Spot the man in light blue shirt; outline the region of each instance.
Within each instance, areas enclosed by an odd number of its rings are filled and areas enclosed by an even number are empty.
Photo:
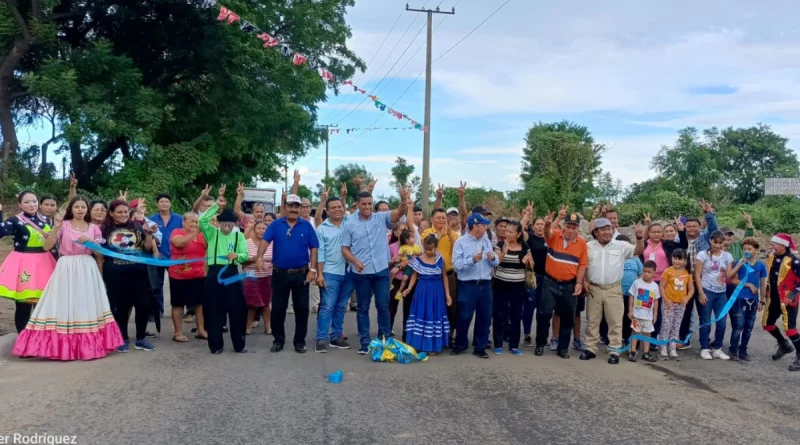
[[[320,289],[321,297],[320,306],[317,319],[316,352],[327,353],[327,341],[333,347],[341,349],[350,349],[349,343],[342,339],[344,318],[346,309],[353,290],[352,273],[347,270],[347,263],[342,253],[341,245],[344,221],[344,203],[338,198],[329,198],[325,204],[328,218],[316,228],[319,244],[317,263],[319,273],[316,283]]]
[[[378,313],[378,337],[389,337],[391,332],[389,297],[390,283],[389,265],[390,257],[388,245],[387,230],[391,224],[396,223],[406,211],[407,190],[401,189],[401,205],[394,211],[373,213],[372,195],[368,192],[361,192],[358,196],[358,213],[347,218],[342,231],[341,245],[344,258],[350,263],[357,297],[357,324],[361,347],[358,354],[367,354],[370,340],[370,326],[369,311],[373,293]]]
[[[453,251],[453,263],[458,279],[458,298],[459,318],[456,333],[456,344],[450,355],[459,355],[466,351],[468,344],[468,334],[473,315],[475,316],[474,340],[474,355],[486,359],[490,358],[485,351],[487,346],[492,314],[492,270],[499,264],[499,260],[494,253],[491,240],[485,236],[486,228],[492,222],[478,213],[474,213],[466,220],[470,232],[456,240]]]

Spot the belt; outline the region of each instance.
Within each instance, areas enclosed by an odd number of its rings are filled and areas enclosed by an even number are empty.
[[[459,280],[461,283],[473,285],[479,285],[491,283],[493,281],[490,279],[486,280]]]
[[[574,284],[576,283],[576,279],[566,280],[559,280],[554,278],[549,275],[546,275],[546,278],[560,285],[567,285]]]
[[[288,274],[303,273],[307,273],[308,271],[308,267],[306,266],[299,268],[285,269],[281,269],[273,266],[273,273]]]
[[[620,285],[622,281],[617,281],[613,283],[605,285],[603,284],[599,284],[591,282],[590,283],[591,286],[597,287],[603,290],[606,290],[614,288]]]

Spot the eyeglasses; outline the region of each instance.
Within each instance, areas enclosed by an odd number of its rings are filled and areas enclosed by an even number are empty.
[[[293,227],[291,227],[287,229],[286,238],[289,239],[291,238],[291,233],[293,229]]]

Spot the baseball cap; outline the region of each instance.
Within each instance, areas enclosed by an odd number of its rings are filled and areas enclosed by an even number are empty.
[[[472,227],[473,225],[478,224],[487,225],[491,224],[491,221],[485,218],[482,214],[478,213],[473,213],[468,219],[468,226]]]
[[[727,235],[728,234],[734,235],[736,233],[729,227],[723,227],[719,229],[722,233]]]
[[[452,213],[459,215],[460,214],[458,209],[454,207],[451,207],[446,210],[446,215],[450,215]]]
[[[483,216],[491,216],[493,215],[491,211],[482,206],[477,206],[472,209],[472,213],[475,214],[479,214]]]
[[[138,198],[136,199],[132,199],[134,200],[130,201],[129,206],[131,208],[137,208],[140,202],[140,199]]]
[[[511,220],[505,217],[501,216],[494,221],[495,226],[496,226],[501,223],[509,223],[510,221]]]
[[[565,221],[565,224],[572,224],[579,225],[580,223],[580,217],[577,213],[573,213],[569,215],[568,215]],[[595,225],[595,228],[597,228],[597,225]]]
[[[286,204],[301,204],[301,200],[299,196],[295,194],[289,194],[286,199]]]
[[[594,229],[598,229],[599,228],[612,226],[611,222],[608,219],[604,218],[600,218],[595,221]]]

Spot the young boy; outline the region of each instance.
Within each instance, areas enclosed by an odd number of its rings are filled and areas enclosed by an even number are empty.
[[[659,285],[652,280],[657,268],[655,261],[649,260],[644,263],[641,277],[634,282],[630,289],[631,296],[628,303],[629,311],[628,316],[632,323],[632,331],[638,334],[651,334],[654,330],[654,326],[658,316],[658,301],[660,297]],[[650,353],[650,342],[644,342],[642,359],[652,362],[657,361],[657,356]],[[637,352],[638,342],[634,337],[629,355],[629,361],[637,362]]]
[[[732,360],[751,361],[747,349],[759,306],[759,295],[761,295],[761,304],[765,298],[767,281],[767,270],[765,264],[757,260],[757,255],[759,251],[759,244],[755,238],[750,237],[742,240],[743,257],[736,263],[731,272],[738,274],[732,278],[732,285],[738,285],[747,275],[747,280],[738,297],[735,301],[730,311],[732,323],[732,330],[730,338],[730,356]],[[752,270],[748,276],[745,263],[749,264]]]

